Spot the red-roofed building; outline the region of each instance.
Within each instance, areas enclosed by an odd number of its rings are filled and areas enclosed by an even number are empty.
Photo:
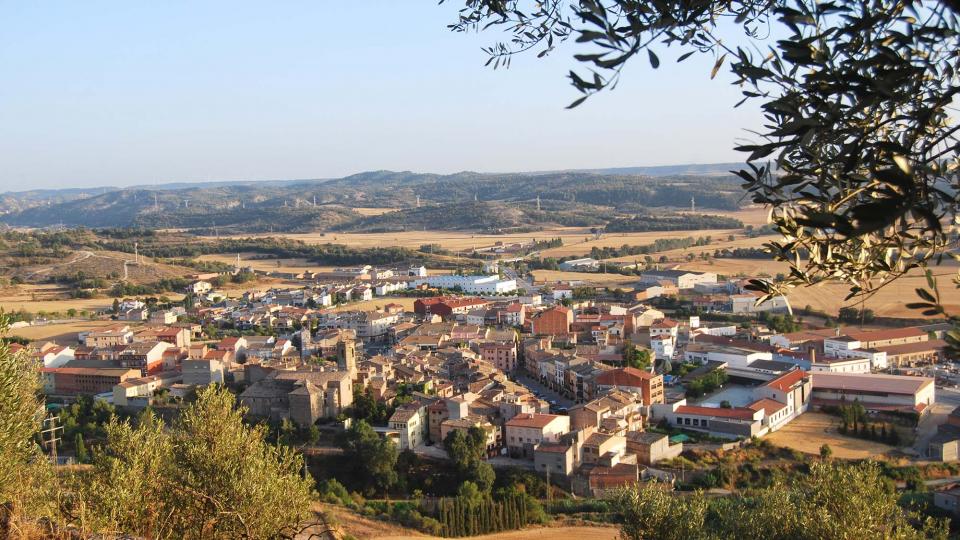
[[[561,306],[555,306],[536,315],[532,320],[532,332],[536,335],[560,335],[569,333],[571,325],[573,322],[573,311],[568,308]]]
[[[596,375],[593,382],[596,389],[594,395],[598,396],[610,390],[621,390],[641,395],[643,406],[664,402],[663,376],[646,371],[630,367],[624,367],[605,371]]]

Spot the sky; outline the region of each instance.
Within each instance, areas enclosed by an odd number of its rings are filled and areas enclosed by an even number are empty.
[[[713,58],[695,56],[678,65],[673,61],[681,52],[657,49],[662,65],[653,71],[642,56],[629,65],[619,86],[569,111],[564,107],[579,96],[566,79],[577,48],[568,43],[543,60],[532,55],[516,58],[510,69],[491,70],[480,47],[496,42],[496,33],[458,34],[445,28],[456,17],[457,0],[439,6],[432,0],[286,1],[43,1],[0,0],[0,191],[223,180],[250,180],[340,177],[362,171],[385,169],[443,173],[462,171],[500,172],[724,162],[742,159],[732,148],[762,122],[756,106],[732,108],[741,96],[727,74],[709,80]]]

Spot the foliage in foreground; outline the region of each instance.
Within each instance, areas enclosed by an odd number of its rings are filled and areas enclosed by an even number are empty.
[[[770,487],[739,496],[709,500],[700,492],[688,497],[679,497],[655,484],[622,490],[615,498],[614,503],[622,516],[621,534],[625,540],[677,540],[727,538],[776,540],[785,539],[884,538],[910,539],[947,537],[947,523],[904,510],[897,503],[897,494],[882,480],[880,467],[874,463],[847,465],[825,462],[812,465],[809,477],[787,484],[779,482]]]
[[[242,410],[235,407],[235,398],[225,389],[210,387],[199,393],[197,401],[189,406],[169,430],[150,413],[144,414],[137,427],[114,419],[107,427],[107,446],[95,454],[93,475],[79,478],[74,516],[82,528],[101,533],[119,533],[158,538],[264,538],[293,533],[293,526],[307,517],[311,500],[312,481],[301,477],[302,458],[289,448],[266,444],[262,426],[250,427],[243,423]]]

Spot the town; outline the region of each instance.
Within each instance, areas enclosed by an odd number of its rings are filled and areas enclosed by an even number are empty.
[[[680,471],[685,448],[731,449],[765,437],[812,452],[841,451],[846,440],[873,439],[912,461],[955,461],[960,455],[960,394],[943,335],[949,324],[863,329],[857,324],[800,327],[782,296],[757,304],[758,294],[747,289],[748,279],[723,279],[715,273],[669,269],[643,270],[631,291],[591,287],[589,268],[581,281],[535,283],[502,260],[490,258],[478,274],[433,274],[423,266],[373,267],[369,265],[284,275],[302,286],[251,290],[231,298],[213,287],[219,273],[195,274],[180,305],[147,305],[141,298],[121,298],[96,318],[115,322],[78,332],[73,339],[13,344],[41,363],[47,403],[68,405],[84,395],[132,412],[151,407],[175,407],[199,387],[221,384],[234,391],[252,419],[336,432],[363,420],[400,451],[408,450],[426,459],[445,459],[452,432],[483,432],[483,457],[496,467],[518,467],[532,470],[579,497],[602,498],[619,488],[645,481],[680,483],[697,471]],[[833,429],[797,431],[787,438],[778,437],[806,415],[835,416]],[[350,310],[351,303],[377,301],[374,310]],[[370,417],[369,402],[390,412],[389,416]],[[562,264],[590,267],[594,260],[580,259]],[[863,410],[863,416],[850,421],[847,409]],[[239,259],[232,273],[255,272],[240,265]]]

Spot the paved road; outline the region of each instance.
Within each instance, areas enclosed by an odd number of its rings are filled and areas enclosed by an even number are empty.
[[[540,395],[543,399],[555,401],[557,406],[569,408],[574,405],[574,401],[548,388],[528,375],[518,375],[517,382],[526,386],[532,391]]]
[[[506,267],[503,270],[504,276],[508,279],[514,279],[517,283],[517,287],[525,290],[527,294],[534,294],[539,291],[539,287],[534,286],[532,282],[520,276],[517,271],[512,268]]]

